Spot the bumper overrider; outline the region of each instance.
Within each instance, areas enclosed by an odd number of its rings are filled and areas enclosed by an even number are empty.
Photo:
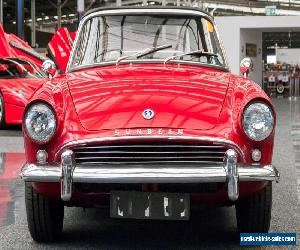
[[[61,199],[68,202],[72,196],[72,187],[73,183],[205,183],[220,182],[227,183],[229,200],[234,201],[238,199],[239,195],[238,183],[244,181],[250,182],[253,181],[279,181],[280,174],[275,167],[271,165],[248,164],[237,164],[237,152],[232,149],[228,149],[225,154],[223,164],[209,164],[197,166],[175,164],[171,166],[163,166],[159,164],[147,164],[147,166],[140,164],[96,164],[98,165],[76,164],[74,158],[74,154],[72,150],[65,150],[61,156],[61,164],[37,164],[33,163],[25,164],[20,175],[23,180],[27,182],[61,182]]]

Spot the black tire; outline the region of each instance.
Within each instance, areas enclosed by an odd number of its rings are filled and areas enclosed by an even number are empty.
[[[250,232],[257,233],[265,233],[269,231],[271,217],[272,201],[272,182],[269,182],[266,187],[261,190],[261,191],[250,197],[239,201],[235,206],[236,208],[236,213],[237,225],[239,232],[244,233]]]
[[[0,91],[0,129],[4,128],[5,126],[5,106],[3,97]]]
[[[283,84],[284,83],[278,83],[276,87],[276,90],[278,94],[283,94],[285,90],[285,88]]]
[[[25,198],[27,217],[28,228],[33,239],[38,242],[50,242],[57,241],[60,237],[62,233],[63,227],[64,210],[64,206],[62,202],[58,201],[52,201],[44,198],[33,189],[31,183],[27,182],[29,183],[25,183]]]

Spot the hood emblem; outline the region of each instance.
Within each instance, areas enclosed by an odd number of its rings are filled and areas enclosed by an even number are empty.
[[[143,118],[147,120],[149,120],[153,118],[155,114],[153,110],[151,109],[145,109],[142,113]]]

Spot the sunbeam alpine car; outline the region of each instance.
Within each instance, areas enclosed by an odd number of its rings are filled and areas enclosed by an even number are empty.
[[[165,8],[140,7],[134,8],[96,9],[87,13],[80,23],[65,74],[56,74],[50,62],[44,68],[51,77],[32,97],[26,108],[23,120],[23,127],[27,162],[20,173],[25,182],[28,226],[33,239],[40,242],[57,240],[63,230],[64,206],[92,207],[109,204],[111,217],[116,218],[175,220],[188,220],[190,216],[190,206],[196,204],[235,205],[237,224],[239,232],[267,232],[270,224],[272,197],[272,181],[278,181],[280,175],[271,163],[274,139],[275,111],[271,101],[258,85],[245,77],[234,76],[230,73],[223,48],[212,17],[203,11],[187,8]],[[241,65],[246,75],[251,64],[246,58]]]

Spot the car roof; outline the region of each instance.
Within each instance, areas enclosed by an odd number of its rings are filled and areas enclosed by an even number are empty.
[[[192,11],[199,12],[206,15],[212,19],[213,19],[213,17],[210,13],[203,10],[199,8],[188,7],[180,6],[124,6],[120,7],[101,7],[92,9],[85,13],[84,17],[96,12],[98,12],[110,10],[126,10],[130,9],[137,10],[146,10],[150,9],[157,10],[168,10],[166,9],[175,10],[179,10],[177,11],[184,10],[188,10]]]

